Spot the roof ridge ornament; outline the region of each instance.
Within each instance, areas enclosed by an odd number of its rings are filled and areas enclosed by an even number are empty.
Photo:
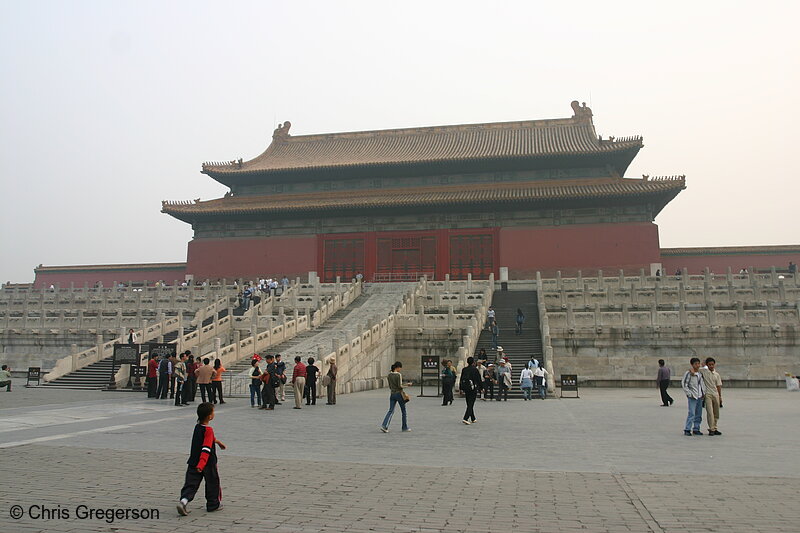
[[[274,141],[286,141],[290,137],[289,130],[291,126],[291,122],[286,120],[283,124],[279,124],[278,128],[274,129],[273,138]]]
[[[585,102],[580,103],[576,100],[573,100],[570,104],[573,110],[574,114],[572,118],[579,122],[583,122],[592,123],[592,118],[593,114],[591,108],[587,107]]]

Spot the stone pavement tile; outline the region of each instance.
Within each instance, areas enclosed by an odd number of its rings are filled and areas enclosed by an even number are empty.
[[[202,508],[202,496],[190,505],[190,517],[178,517],[174,507],[185,469],[187,433],[194,421],[165,418],[164,423],[54,441],[51,445],[24,445],[0,451],[0,468],[13,483],[0,486],[0,502],[30,504],[41,500],[71,506],[81,503],[100,508],[134,505],[159,509],[160,519],[106,523],[102,521],[11,521],[7,509],[0,508],[0,531],[105,531],[118,527],[135,532],[250,531],[485,531],[702,531],[724,526],[729,531],[790,531],[798,523],[797,506],[791,504],[799,490],[797,445],[779,440],[761,444],[777,457],[765,463],[770,474],[777,460],[785,477],[743,474],[729,466],[741,464],[748,451],[735,438],[715,445],[709,440],[673,443],[695,456],[690,462],[677,464],[667,473],[663,462],[652,472],[638,472],[646,457],[664,452],[662,448],[640,450],[633,444],[610,439],[600,448],[591,443],[609,417],[607,412],[590,435],[581,433],[575,438],[531,439],[503,441],[503,469],[498,468],[490,445],[508,422],[519,425],[514,405],[481,407],[493,416],[481,417],[490,430],[465,435],[463,425],[445,426],[444,410],[426,412],[421,398],[414,404],[421,431],[412,435],[382,434],[371,423],[366,434],[357,423],[342,422],[375,415],[375,402],[386,403],[381,393],[343,397],[341,409],[308,421],[315,430],[302,434],[288,411],[265,422],[263,432],[249,409],[226,405],[214,426],[232,449],[219,454],[226,509],[209,515]],[[627,446],[624,453],[638,457],[633,470],[618,473],[603,453]],[[589,423],[577,402],[549,404],[576,427]],[[279,457],[286,472],[268,475],[266,457]],[[14,429],[3,432],[0,418],[0,439],[22,440]],[[611,393],[596,395],[607,407],[619,399]],[[553,455],[561,471],[541,470]],[[692,491],[687,491],[683,469],[693,472]],[[756,472],[760,459],[756,455],[745,471]],[[599,465],[600,471],[576,471],[583,465]],[[33,408],[0,410],[4,413],[36,412]],[[537,458],[537,462],[504,459],[515,456]],[[541,424],[563,424],[557,419],[546,419]],[[574,456],[593,453],[588,462]],[[714,459],[703,454],[713,445]],[[178,449],[167,449],[165,443],[177,443]],[[307,513],[293,516],[300,505]],[[708,472],[735,473],[716,477]]]

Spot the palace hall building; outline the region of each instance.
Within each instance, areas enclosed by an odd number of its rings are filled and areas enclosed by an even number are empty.
[[[231,189],[224,197],[208,201],[164,202],[161,211],[192,225],[194,236],[188,247],[186,271],[197,279],[275,275],[304,276],[315,270],[323,280],[348,279],[361,272],[366,280],[410,280],[418,277],[464,279],[469,274],[481,280],[507,266],[510,279],[533,278],[536,271],[547,273],[600,269],[652,272],[662,264],[658,230],[653,218],[686,186],[683,176],[666,178],[625,178],[624,173],[643,145],[642,137],[602,138],[596,134],[591,109],[574,101],[570,118],[292,136],[289,121],[277,128],[267,149],[253,160],[203,164],[202,172]]]

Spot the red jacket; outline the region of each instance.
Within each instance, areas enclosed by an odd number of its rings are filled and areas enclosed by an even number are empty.
[[[148,364],[148,375],[147,373],[148,378],[154,378],[158,377],[158,362],[155,358],[151,358]]]
[[[295,383],[297,377],[301,377],[305,378],[307,375],[306,365],[301,362],[297,362],[294,367],[292,378],[292,383]]]

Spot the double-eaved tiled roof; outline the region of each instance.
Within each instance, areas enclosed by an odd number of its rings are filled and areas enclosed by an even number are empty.
[[[661,208],[686,186],[683,176],[666,179],[638,179],[610,178],[547,181],[465,184],[412,188],[350,190],[292,194],[288,193],[268,196],[233,196],[207,201],[183,202],[163,202],[161,211],[188,222],[203,218],[219,216],[273,215],[283,213],[304,213],[392,208],[512,204],[534,204],[554,201],[590,199],[602,202],[603,199],[645,197],[661,198],[661,202],[654,200],[655,204],[662,203]]]
[[[405,165],[490,159],[534,158],[610,154],[627,150],[635,153],[642,145],[641,137],[600,139],[595,133],[590,109],[573,103],[574,116],[570,118],[369,131],[313,135],[293,136],[288,133],[291,125],[288,121],[275,130],[272,142],[264,153],[251,160],[208,163],[203,163],[203,172],[214,177],[252,173],[265,174],[291,171],[387,165]]]

